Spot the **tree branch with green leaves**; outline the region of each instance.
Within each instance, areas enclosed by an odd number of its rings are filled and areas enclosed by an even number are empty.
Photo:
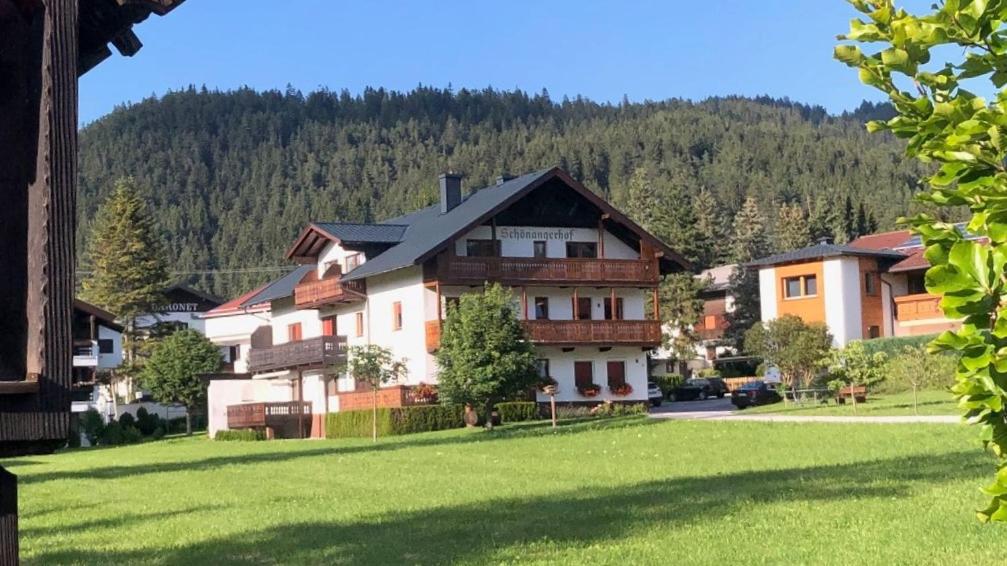
[[[995,480],[983,490],[992,500],[977,516],[984,521],[1007,521],[1007,276],[1007,179],[1005,134],[1007,119],[1007,0],[948,0],[933,5],[930,13],[915,15],[894,7],[891,0],[853,0],[849,2],[864,16],[851,22],[849,33],[838,38],[853,42],[835,47],[835,58],[858,70],[861,82],[885,92],[898,114],[889,120],[868,122],[868,131],[887,131],[907,141],[906,154],[932,166],[928,190],[917,196],[920,201],[942,207],[967,207],[972,214],[966,232],[927,213],[900,220],[921,236],[930,266],[926,275],[926,290],[942,296],[940,304],[946,318],[963,320],[960,330],[944,332],[928,346],[931,352],[951,350],[960,355],[953,392],[967,422],[980,427],[982,440],[998,460]],[[958,55],[942,65],[930,60],[934,52]],[[866,54],[858,44],[880,45]],[[964,86],[991,93],[988,100]]]

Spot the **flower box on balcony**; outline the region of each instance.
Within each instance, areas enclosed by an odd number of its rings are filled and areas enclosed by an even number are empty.
[[[599,395],[601,391],[601,387],[595,384],[584,386],[578,386],[577,388],[578,392],[581,396],[591,398],[595,397]]]
[[[608,387],[610,391],[613,395],[620,396],[627,396],[632,394],[633,390],[632,386],[627,383],[617,385]]]

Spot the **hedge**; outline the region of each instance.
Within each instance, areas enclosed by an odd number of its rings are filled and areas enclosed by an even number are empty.
[[[503,423],[539,420],[539,414],[538,403],[534,402],[501,402],[496,405],[496,410],[499,415]]]
[[[906,347],[919,347],[925,345],[937,337],[937,334],[927,334],[929,335],[887,337],[863,340],[864,349],[868,355],[872,355],[878,352],[882,352],[886,354],[889,359],[903,353]]]
[[[250,429],[236,429],[232,430],[218,430],[214,436],[214,440],[221,441],[260,441],[266,439],[265,432],[260,430]]]
[[[377,413],[378,436],[389,436],[464,427],[463,407],[456,405],[430,405],[396,408],[378,408]],[[372,433],[372,409],[332,412],[327,416],[326,429],[326,438],[370,437]]]

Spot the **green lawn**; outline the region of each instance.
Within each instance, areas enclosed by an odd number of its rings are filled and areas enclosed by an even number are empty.
[[[556,435],[539,423],[490,433],[463,430],[384,440],[374,447],[367,441],[212,442],[201,437],[4,461],[21,479],[23,556],[28,564],[86,563],[219,564],[235,563],[354,564],[541,563],[590,564],[1002,564],[1006,527],[979,525],[972,510],[985,502],[977,488],[993,473],[992,461],[981,452],[972,430],[953,425],[782,424],[776,423],[660,421],[633,417],[563,427]]]
[[[850,400],[841,406],[832,399],[826,404],[817,404],[810,400],[802,403],[779,403],[744,409],[743,414],[762,414],[766,413],[781,414],[808,415],[884,416],[899,415],[914,415],[913,396],[911,392],[895,394],[869,394],[867,403],[857,403],[856,414]],[[951,393],[944,391],[919,391],[918,396],[918,415],[958,415],[959,413]]]

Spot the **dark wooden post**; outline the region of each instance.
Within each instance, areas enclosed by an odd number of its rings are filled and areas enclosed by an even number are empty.
[[[0,466],[0,566],[15,566],[18,562],[18,521],[17,498],[17,477]]]

